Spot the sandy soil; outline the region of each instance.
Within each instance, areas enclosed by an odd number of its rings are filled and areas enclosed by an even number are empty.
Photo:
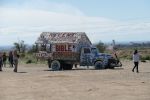
[[[128,61],[123,61],[123,67],[121,68],[103,70],[99,70],[85,69],[80,68],[76,70],[66,71],[49,71],[46,65],[38,64],[39,65],[33,64],[26,65],[24,64],[20,64],[19,66],[18,73],[14,73],[12,68],[6,67],[8,68],[3,68],[3,72],[0,72],[0,100],[150,100],[150,62],[144,63],[140,63],[140,67],[139,69],[140,73],[134,73],[131,71],[133,64],[132,62]]]

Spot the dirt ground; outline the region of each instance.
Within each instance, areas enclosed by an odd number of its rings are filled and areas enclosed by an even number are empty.
[[[3,72],[0,72],[0,100],[150,100],[150,62],[142,63],[140,63],[139,69],[140,73],[132,72],[131,70],[134,64],[130,61],[123,61],[123,67],[121,68],[110,69],[102,70],[82,69],[84,68],[75,69],[68,71],[50,71],[46,65],[38,64],[20,64],[18,69],[18,73],[16,73],[12,72],[13,68],[8,68],[10,67],[3,68]]]

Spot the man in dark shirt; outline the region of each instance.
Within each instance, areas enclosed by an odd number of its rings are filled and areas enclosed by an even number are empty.
[[[0,51],[0,71],[2,71],[3,60],[2,57],[2,53]]]

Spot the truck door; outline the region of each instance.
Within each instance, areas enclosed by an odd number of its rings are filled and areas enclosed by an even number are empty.
[[[92,65],[92,61],[91,50],[90,48],[82,48],[81,50],[80,61],[80,65],[83,66],[88,66]]]

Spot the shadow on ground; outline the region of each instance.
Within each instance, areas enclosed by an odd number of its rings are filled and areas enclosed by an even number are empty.
[[[26,72],[16,72],[19,73],[28,73]]]
[[[82,70],[86,70],[84,71],[89,70],[108,70],[106,69],[98,69],[88,68],[90,69],[86,68],[75,68],[77,69],[67,70],[58,70],[61,71],[71,71]],[[111,70],[124,70],[124,68],[115,68],[113,69],[108,69]],[[47,69],[49,70],[42,70],[45,71],[54,71],[51,69]]]

